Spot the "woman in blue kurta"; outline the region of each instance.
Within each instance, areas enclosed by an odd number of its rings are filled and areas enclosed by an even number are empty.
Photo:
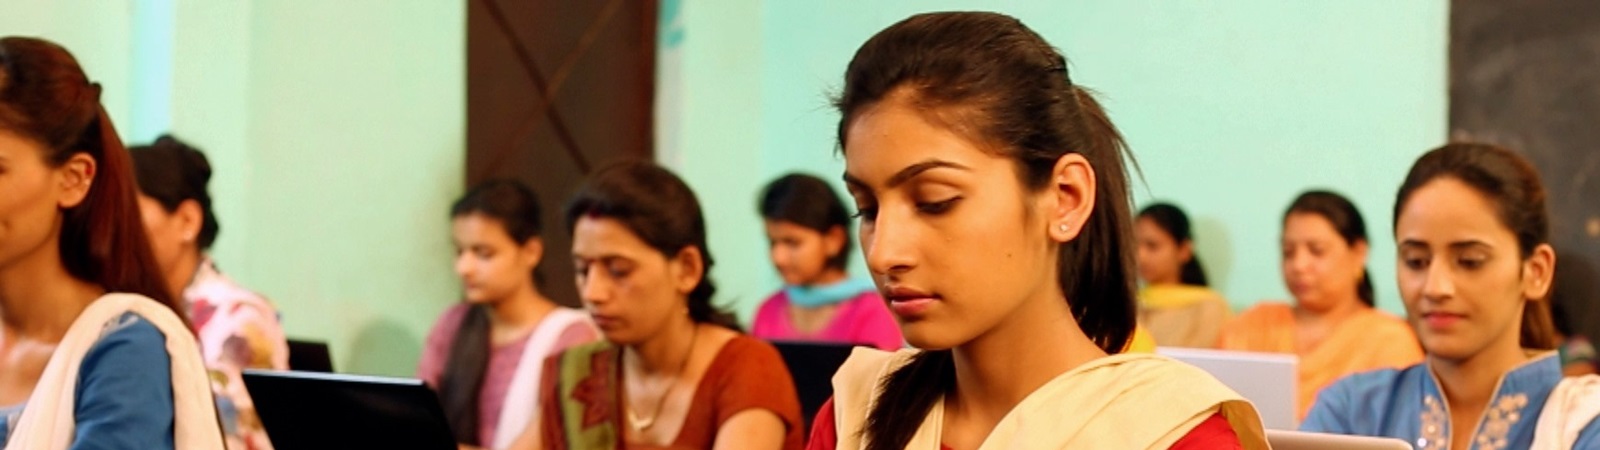
[[[1400,438],[1420,449],[1459,449],[1600,448],[1600,426],[1592,421],[1600,399],[1590,394],[1597,383],[1594,376],[1563,381],[1547,299],[1556,257],[1550,245],[1544,190],[1532,165],[1510,150],[1482,144],[1450,144],[1422,156],[1412,168],[1398,194],[1394,212],[1398,262],[1397,278],[1408,316],[1427,354],[1426,362],[1403,369],[1368,372],[1347,377],[1321,392],[1302,430]]]
[[[99,99],[100,86],[90,83],[73,56],[56,44],[34,38],[0,37],[0,445],[9,450],[222,449],[223,441],[198,345],[155,267],[141,223],[130,159]]]

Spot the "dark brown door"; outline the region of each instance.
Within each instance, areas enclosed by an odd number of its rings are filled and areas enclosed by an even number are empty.
[[[542,202],[546,249],[540,268],[544,293],[564,305],[577,305],[570,259],[570,241],[562,211],[567,198],[589,169],[618,158],[650,158],[653,154],[653,103],[655,76],[657,1],[645,0],[468,0],[467,71],[467,181],[469,186],[492,178],[512,178],[525,182],[537,192]]]
[[[1558,254],[1555,300],[1564,306],[1575,328],[1592,339],[1600,335],[1600,217],[1600,69],[1600,8],[1592,2],[1549,0],[1513,1],[1489,0],[1453,0],[1451,15],[1450,65],[1450,125],[1454,137],[1478,139],[1511,146],[1525,153],[1539,169],[1548,190],[1553,244]]]

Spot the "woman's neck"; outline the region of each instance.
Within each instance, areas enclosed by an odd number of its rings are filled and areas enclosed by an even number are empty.
[[[828,268],[816,277],[803,284],[813,287],[828,285],[841,281],[847,278],[847,274],[843,270]]]
[[[52,239],[32,255],[20,259],[8,267],[0,268],[0,327],[4,327],[10,335],[47,342],[58,342],[80,313],[94,300],[105,293],[102,287],[79,279],[68,273],[59,256],[58,244]]]
[[[639,343],[626,346],[624,353],[625,363],[629,363],[643,374],[663,373],[676,375],[691,353],[698,326],[686,313],[664,325],[658,334]]]
[[[170,271],[165,276],[171,293],[174,299],[184,299],[183,293],[194,280],[199,270],[203,259],[198,249],[185,249],[180,255]]]
[[[954,349],[953,353],[956,376],[956,391],[947,400],[947,411],[985,423],[996,424],[1026,397],[1059,375],[1107,354],[1082,332],[1073,316],[1067,303],[1056,290],[1056,294],[1029,301],[996,324],[993,329]],[[1017,349],[1036,347],[1043,343],[1051,343],[1047,348],[1055,350],[1030,353],[1028,358],[1017,358]]]
[[[1530,359],[1528,353],[1521,348],[1514,328],[1509,339],[1503,338],[1476,354],[1463,359],[1455,360],[1429,355],[1427,359],[1430,368],[1437,377],[1447,401],[1452,410],[1481,410],[1494,396],[1496,388],[1503,376]]]
[[[513,330],[531,327],[535,325],[549,312],[558,307],[545,297],[534,287],[530,284],[518,289],[511,297],[490,304],[488,310],[491,327],[495,329],[508,329]]]
[[[1181,278],[1177,276],[1170,277],[1165,277],[1154,279],[1145,280],[1145,286],[1158,286],[1181,285]]]
[[[1294,316],[1297,324],[1302,325],[1330,329],[1334,328],[1345,320],[1369,308],[1358,296],[1352,295],[1325,308],[1316,308],[1308,307],[1298,301],[1293,308]]]

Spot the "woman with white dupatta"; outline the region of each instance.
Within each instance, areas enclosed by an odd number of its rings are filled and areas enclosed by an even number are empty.
[[[1399,438],[1421,449],[1600,449],[1600,424],[1593,420],[1600,411],[1600,375],[1563,379],[1548,300],[1556,259],[1550,243],[1545,189],[1533,164],[1511,150],[1487,144],[1453,143],[1423,154],[1414,164],[1398,192],[1394,209],[1394,232],[1397,243],[1397,281],[1410,321],[1426,353],[1425,362],[1402,369],[1387,369],[1348,376],[1323,390],[1301,428],[1310,431]]]
[[[1065,58],[1015,18],[993,13],[956,12],[915,15],[880,32],[860,48],[846,70],[838,138],[845,158],[845,181],[859,211],[860,237],[868,268],[914,351],[857,350],[833,378],[835,398],[816,416],[811,449],[929,450],[1103,448],[1109,449],[1266,448],[1260,420],[1252,405],[1201,370],[1157,355],[1120,353],[1135,329],[1132,221],[1122,138],[1093,98],[1069,79]]]
[[[540,292],[536,270],[544,255],[540,204],[534,192],[517,181],[495,180],[475,186],[454,204],[451,211],[453,240],[456,247],[455,269],[463,284],[465,301],[447,309],[430,332],[417,374],[438,392],[460,449],[539,449],[536,423],[540,403],[538,386],[544,359],[569,347],[599,339],[586,313],[559,306]]]
[[[210,392],[210,385],[193,332],[177,308],[155,264],[140,219],[130,158],[99,100],[101,87],[90,82],[72,55],[56,44],[33,38],[0,38],[0,443],[9,450],[122,449],[223,449],[223,437]]]

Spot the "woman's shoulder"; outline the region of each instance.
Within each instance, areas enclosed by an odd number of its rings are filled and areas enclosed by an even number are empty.
[[[1383,368],[1359,372],[1340,378],[1319,392],[1317,400],[1319,404],[1326,398],[1331,401],[1353,405],[1382,405],[1390,403],[1389,399],[1402,391],[1410,391],[1414,388],[1420,388],[1420,377],[1428,376],[1425,364],[1421,363],[1402,368]]]
[[[129,311],[123,313],[115,319],[105,324],[99,340],[89,349],[89,355],[93,355],[97,352],[104,352],[113,347],[126,347],[130,346],[143,349],[150,348],[159,350],[161,354],[165,355],[165,335],[156,326],[143,316],[138,313]]]
[[[1409,408],[1420,407],[1419,401],[1422,388],[1422,378],[1428,376],[1426,367],[1423,363],[1401,368],[1386,368],[1360,372],[1341,378],[1321,390],[1316,397],[1300,427],[1304,431],[1347,434],[1381,435],[1398,408]]]
[[[758,306],[752,319],[752,332],[757,334],[772,333],[774,328],[783,328],[782,324],[786,324],[788,320],[788,309],[790,302],[784,290],[780,289],[765,300]]]
[[[438,334],[442,336],[453,336],[455,332],[460,326],[466,314],[473,305],[464,302],[458,302],[450,306],[441,313],[436,320],[432,328],[432,334]]]
[[[1285,303],[1273,302],[1262,302],[1246,309],[1226,322],[1218,342],[1219,348],[1229,350],[1292,352],[1292,331],[1294,327],[1293,307]]]
[[[733,364],[740,366],[745,366],[775,364],[783,364],[781,357],[775,346],[764,340],[730,330],[726,330],[730,336],[717,336],[713,339],[726,340],[718,350],[713,362],[714,366]],[[726,329],[718,327],[719,332]]]
[[[903,349],[895,351],[887,351],[868,347],[856,346],[846,360],[834,374],[833,383],[837,398],[841,390],[871,392],[884,377],[910,362],[914,357],[923,351],[916,349]]]
[[[870,290],[861,292],[843,303],[845,311],[850,314],[858,316],[870,315],[875,316],[880,315],[892,317],[892,313],[889,311],[886,303],[878,292],[874,290]]]
[[[787,294],[784,289],[779,289],[762,301],[758,308],[758,313],[766,313],[780,311],[788,306],[790,302]]]
[[[190,301],[204,301],[216,304],[240,304],[275,312],[275,308],[266,297],[241,285],[215,268],[214,263],[208,259],[203,262],[200,270],[192,284],[183,290],[183,296]]]
[[[1549,430],[1567,430],[1561,437],[1552,432],[1546,439],[1556,439],[1557,448],[1593,448],[1600,447],[1600,420],[1596,420],[1600,412],[1600,375],[1589,375],[1565,377],[1555,386],[1549,396],[1538,420],[1538,432]]]
[[[1206,286],[1182,284],[1147,285],[1139,290],[1138,295],[1143,302],[1166,306],[1184,306],[1195,303],[1226,303],[1225,298],[1218,292]]]
[[[113,378],[121,379],[130,378],[158,381],[167,377],[171,358],[168,353],[166,336],[158,327],[146,318],[135,312],[125,312],[106,324],[99,338],[83,355],[78,376],[80,386],[96,384],[98,380]],[[104,390],[94,390],[98,393],[109,393]]]

